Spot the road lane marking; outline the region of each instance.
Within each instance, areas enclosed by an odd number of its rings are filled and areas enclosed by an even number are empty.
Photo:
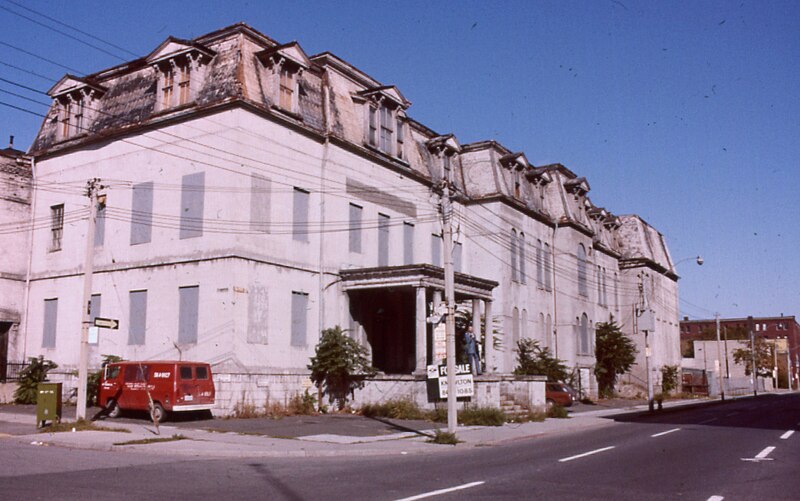
[[[475,487],[481,485],[485,483],[484,481],[477,481],[453,487],[432,491],[424,493],[409,497],[402,498],[395,501],[413,501],[426,498],[440,495],[456,491],[470,488]]]
[[[669,430],[651,435],[652,438],[658,437],[671,433],[675,432],[680,430],[682,428],[675,428]]]
[[[604,448],[598,449],[584,453],[572,456],[565,458],[559,459],[559,462],[565,462],[584,457],[602,452],[616,448],[614,446],[610,446]]]
[[[756,459],[763,459],[767,457],[776,447],[772,446],[769,446],[764,449],[755,456]]]
[[[785,440],[792,436],[795,432],[794,430],[790,430],[786,432],[780,437],[780,438]]]
[[[707,501],[721,501],[725,498],[723,496],[715,495],[710,497],[709,497]]]
[[[773,446],[769,446],[764,449],[760,452],[753,458],[739,458],[743,461],[757,462],[766,461],[771,461],[774,459],[766,457],[777,447]]]

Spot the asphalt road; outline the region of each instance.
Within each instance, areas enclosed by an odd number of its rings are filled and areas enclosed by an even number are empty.
[[[421,456],[399,454],[390,457],[239,460],[191,460],[126,453],[78,451],[48,447],[18,446],[0,442],[0,491],[4,499],[140,499],[156,497],[163,499],[342,499],[403,499],[427,494],[426,499],[590,499],[620,500],[633,499],[751,500],[800,498],[800,477],[797,465],[800,453],[800,395],[767,396],[650,415],[610,418],[607,426],[583,432],[554,435],[511,443]]]

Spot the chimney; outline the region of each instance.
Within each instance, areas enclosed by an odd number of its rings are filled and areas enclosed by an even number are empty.
[[[13,149],[14,140],[14,136],[12,135],[10,135],[9,142],[9,148],[12,149]]]

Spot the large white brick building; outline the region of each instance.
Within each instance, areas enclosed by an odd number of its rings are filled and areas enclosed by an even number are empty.
[[[297,43],[280,44],[242,23],[190,40],[168,39],[146,57],[81,78],[67,75],[51,88],[52,106],[31,149],[36,182],[33,221],[48,221],[14,235],[25,248],[30,237],[30,277],[20,336],[9,347],[10,360],[43,354],[68,371],[77,367],[88,206],[85,190],[88,179],[99,179],[105,199],[94,235],[93,315],[121,319],[119,331],[102,330],[91,348],[90,364],[97,368],[104,353],[131,359],[185,358],[212,362],[224,410],[243,398],[257,403],[299,391],[308,383],[306,366],[322,329],[339,324],[370,349],[374,363],[384,374],[361,396],[373,399],[415,390],[433,356],[433,336],[426,318],[443,291],[440,188],[445,181],[454,188],[456,296],[463,307],[493,320],[485,344],[485,400],[496,401],[498,390],[490,387],[515,369],[515,342],[524,336],[540,340],[577,371],[583,391],[596,393],[593,376],[593,326],[614,316],[639,344],[643,335],[631,332],[634,306],[642,303],[642,288],[657,316],[653,350],[653,367],[680,364],[676,276],[663,236],[637,216],[615,216],[588,199],[589,182],[562,165],[532,166],[525,157],[494,141],[460,144],[455,135],[438,133],[411,118],[410,103],[396,87],[381,83],[330,52],[308,57]],[[642,346],[636,380],[644,381]]]

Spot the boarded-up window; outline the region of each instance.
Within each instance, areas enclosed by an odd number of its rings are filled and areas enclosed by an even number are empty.
[[[537,239],[536,248],[536,263],[537,283],[539,287],[544,287],[544,255],[542,241]]]
[[[62,243],[64,223],[64,204],[59,204],[57,205],[51,206],[51,240],[50,251],[57,251],[61,249]]]
[[[520,232],[518,240],[518,247],[519,269],[519,279],[522,284],[526,284],[526,250],[525,237],[524,233]]]
[[[257,174],[251,174],[251,193],[250,216],[250,230],[255,232],[264,233],[269,233],[270,229],[271,197],[271,181],[267,178]]]
[[[458,242],[454,242],[453,254],[454,270],[457,272],[463,272],[462,267],[463,263],[462,262],[463,248],[462,243]]]
[[[511,276],[511,280],[515,282],[518,281],[518,270],[517,237],[517,233],[515,229],[511,229],[510,248],[510,254]]]
[[[296,241],[309,242],[308,235],[309,229],[308,225],[309,203],[309,192],[299,188],[294,188],[293,193],[293,239]]]
[[[351,203],[349,207],[349,248],[350,252],[358,253],[362,253],[362,218],[363,208],[357,205]]]
[[[442,235],[432,234],[431,237],[431,244],[432,254],[431,263],[435,266],[442,267]]]
[[[586,250],[583,244],[579,244],[577,251],[577,269],[578,291],[579,295],[586,297],[588,297],[587,268],[587,261]]]
[[[406,221],[403,226],[403,261],[405,265],[413,264],[414,257],[414,253],[413,249],[414,245],[414,225]]]
[[[181,207],[180,230],[179,239],[185,239],[202,236],[203,232],[204,190],[204,186],[205,172],[194,173],[182,176]]]
[[[147,308],[147,290],[140,291],[130,291],[129,296],[129,328],[128,345],[144,345],[145,343]]]
[[[57,321],[58,299],[46,299],[44,302],[44,320],[42,344],[42,348],[55,348],[56,343]]]
[[[254,284],[250,286],[248,293],[248,317],[247,342],[254,344],[267,344],[268,340],[267,331],[269,317],[268,300],[268,288],[259,284]]]
[[[105,203],[98,203],[97,206],[96,219],[94,239],[94,247],[102,247],[104,244],[105,231],[106,223],[106,208]]]
[[[388,266],[389,262],[389,232],[390,216],[383,214],[378,214],[378,266]]]
[[[307,344],[307,314],[309,297],[307,293],[292,291],[291,306],[291,346],[300,347],[305,347]]]
[[[100,294],[93,294],[90,298],[90,315],[89,322],[90,328],[94,328],[94,322],[97,317],[101,316],[101,310],[102,298]],[[98,338],[96,337],[89,336],[90,344],[96,345],[98,342]]]
[[[178,344],[192,344],[197,343],[198,335],[198,318],[199,296],[199,286],[179,287],[179,317],[178,340]]]
[[[552,290],[553,266],[550,244],[544,243],[544,265],[545,276],[544,278],[545,288],[548,292]]]
[[[589,323],[588,317],[586,313],[583,313],[580,318],[579,325],[579,349],[578,353],[586,355],[590,354],[591,346]]]
[[[528,337],[528,313],[526,309],[523,309],[522,312],[520,330],[520,339]]]
[[[153,201],[153,182],[146,182],[134,185],[132,193],[131,226],[130,244],[135,245],[150,242],[152,233]]]

